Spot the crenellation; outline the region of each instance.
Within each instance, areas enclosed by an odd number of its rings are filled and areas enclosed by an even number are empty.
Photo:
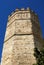
[[[26,9],[22,8],[19,10],[23,11]]]
[[[31,12],[37,16],[37,14],[32,10],[30,8],[24,9],[25,8],[17,9],[15,10],[15,12],[14,11],[11,13],[11,15],[8,16],[10,20],[11,17],[14,16],[14,14],[20,13],[21,12],[23,13],[23,12]],[[14,13],[14,14],[13,14]]]
[[[30,13],[30,8],[25,9],[23,8],[19,9],[15,9],[15,10],[12,14],[8,16],[9,20],[12,16],[14,16],[15,13],[22,12],[24,12],[29,11]],[[13,14],[13,13],[14,13],[14,14]]]
[[[18,12],[19,11],[18,7],[16,10],[15,8],[15,12]]]
[[[31,10],[28,6],[27,9],[28,10],[30,11]]]

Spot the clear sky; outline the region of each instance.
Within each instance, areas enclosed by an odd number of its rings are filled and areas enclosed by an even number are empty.
[[[19,8],[25,8],[29,7],[37,13],[40,21],[40,24],[42,33],[42,37],[44,37],[44,0],[0,0],[0,60],[1,58],[2,48],[3,46],[4,38],[6,27],[8,16],[9,14],[17,8],[21,9]]]

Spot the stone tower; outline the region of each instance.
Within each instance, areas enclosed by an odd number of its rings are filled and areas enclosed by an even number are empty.
[[[36,59],[33,54],[34,54],[34,48],[37,47],[39,49],[43,48],[42,47],[42,42],[41,33],[40,26],[37,14],[33,12],[33,11],[28,8],[26,9],[22,8],[21,10],[17,9],[14,11],[16,12],[12,12],[10,16],[9,14],[8,20],[6,32],[5,37],[4,43],[2,56],[2,60],[1,65],[34,65],[32,64],[36,63]]]

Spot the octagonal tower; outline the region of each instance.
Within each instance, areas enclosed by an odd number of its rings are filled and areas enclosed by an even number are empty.
[[[43,48],[42,47],[42,40],[40,26],[37,14],[30,9],[28,8],[26,9],[22,8],[21,10],[17,9],[16,8],[15,12],[12,12],[10,16],[9,14],[8,20],[6,32],[5,37],[3,49],[2,56],[2,60],[1,65],[34,65],[32,64],[36,63],[36,58],[34,56],[34,48],[37,47],[39,49]]]

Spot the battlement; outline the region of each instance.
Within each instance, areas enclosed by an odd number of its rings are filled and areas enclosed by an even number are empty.
[[[15,9],[16,10],[12,12],[8,17],[9,19],[13,16],[15,16],[13,15],[23,11],[28,11],[28,13],[31,9],[30,8],[24,9],[25,8],[17,9],[19,8]]]
[[[14,11],[8,16],[8,20],[10,20],[10,18],[11,18],[15,15],[22,12],[27,12],[35,14],[35,16],[39,17],[38,16],[33,10],[32,10],[28,7],[29,8],[24,9],[26,8],[17,9],[19,8],[15,9],[15,11]]]

